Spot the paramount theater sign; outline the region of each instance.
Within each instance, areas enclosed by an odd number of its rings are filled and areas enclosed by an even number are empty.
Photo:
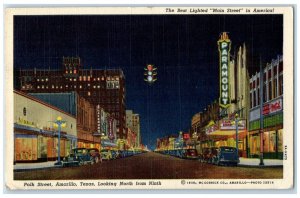
[[[230,68],[229,70],[230,56],[231,42],[226,32],[224,32],[220,35],[220,39],[218,41],[218,45],[220,61],[220,102],[219,100],[220,107],[224,108],[228,108],[229,104],[230,106],[229,87],[229,76]]]

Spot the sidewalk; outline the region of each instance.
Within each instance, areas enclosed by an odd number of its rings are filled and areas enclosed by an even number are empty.
[[[30,163],[16,163],[14,166],[14,171],[21,171],[30,170],[41,169],[56,168],[61,166],[56,166],[53,164],[57,161],[49,161],[47,162]]]
[[[240,164],[239,162],[238,166],[253,167],[278,167],[283,166],[283,160],[275,159],[263,159],[264,165],[260,166],[259,163],[260,163],[260,159],[258,158],[244,158],[240,157]]]

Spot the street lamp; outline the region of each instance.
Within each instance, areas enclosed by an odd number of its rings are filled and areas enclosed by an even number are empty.
[[[54,127],[57,127],[58,129],[58,159],[56,163],[54,164],[57,165],[61,165],[60,154],[60,142],[61,128],[66,126],[66,121],[63,121],[61,117],[59,115],[56,120],[55,122],[54,120]]]
[[[236,130],[236,153],[237,159],[239,159],[238,148],[238,123],[239,125],[238,121],[239,122],[238,118],[238,114],[236,112],[235,116],[235,120]]]

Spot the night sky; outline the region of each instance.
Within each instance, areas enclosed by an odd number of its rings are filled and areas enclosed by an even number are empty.
[[[229,32],[229,36],[232,42],[231,54],[234,55],[234,50],[245,41],[248,52],[248,65],[250,74],[259,70],[258,59],[261,55],[263,63],[269,62],[278,55],[282,54],[283,38],[283,15],[131,15],[118,15],[101,16],[92,15],[88,16],[14,16],[14,68],[42,68],[61,69],[62,56],[77,56],[81,57],[83,68],[90,68],[104,69],[113,68],[121,68],[124,72],[126,79],[126,109],[131,109],[136,113],[140,114],[142,142],[153,149],[157,138],[172,134],[178,134],[179,130],[186,131],[190,128],[192,115],[203,110],[206,106],[218,98],[219,83],[218,74],[218,53],[217,42],[220,33],[224,31]],[[144,68],[149,63],[155,65],[158,69],[158,80],[150,86],[143,79]]]

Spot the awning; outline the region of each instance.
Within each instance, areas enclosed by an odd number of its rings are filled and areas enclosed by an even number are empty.
[[[101,141],[101,145],[105,147],[105,146],[112,147],[117,147],[117,144],[112,142],[105,141]]]
[[[210,136],[217,135],[227,136],[231,136],[236,134],[236,131],[234,130],[217,130],[212,132],[206,135]],[[238,133],[241,134],[239,133],[244,133],[247,131],[243,130],[239,130]]]

